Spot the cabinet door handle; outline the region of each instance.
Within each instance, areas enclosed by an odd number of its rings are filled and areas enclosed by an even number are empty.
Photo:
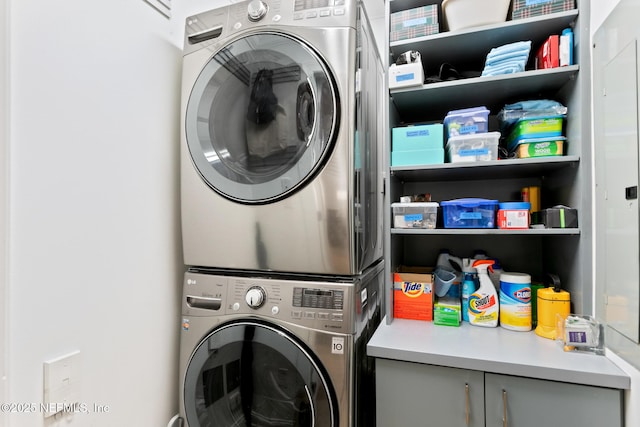
[[[503,408],[503,427],[507,427],[508,423],[507,416],[507,394],[506,390],[502,390]]]
[[[467,382],[465,385],[465,409],[466,421],[466,425],[469,426],[470,418],[470,406],[469,385]]]

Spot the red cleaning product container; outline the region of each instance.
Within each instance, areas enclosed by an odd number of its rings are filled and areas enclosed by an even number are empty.
[[[505,202],[503,203],[499,203],[499,209],[497,213],[497,224],[499,229],[528,229],[530,225],[530,212],[531,204],[528,202]]]

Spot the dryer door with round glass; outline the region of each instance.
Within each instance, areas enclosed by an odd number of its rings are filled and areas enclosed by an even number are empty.
[[[271,324],[254,321],[239,321],[221,327],[210,333],[195,349],[185,374],[183,396],[188,427],[212,426],[227,427],[261,426],[332,427],[337,425],[338,414],[334,390],[324,370],[304,345],[285,331]]]
[[[202,177],[212,189],[231,200],[251,204],[272,202],[283,198],[300,188],[319,170],[330,149],[338,123],[338,100],[335,85],[322,59],[304,42],[284,33],[262,32],[242,37],[229,43],[215,53],[200,72],[187,102],[185,128],[188,147],[195,166]]]

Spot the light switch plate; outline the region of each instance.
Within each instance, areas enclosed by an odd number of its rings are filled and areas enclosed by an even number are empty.
[[[45,417],[52,416],[59,412],[64,410],[80,400],[80,352],[76,351],[67,355],[51,360],[44,362],[44,387],[43,402],[47,410],[43,412]]]

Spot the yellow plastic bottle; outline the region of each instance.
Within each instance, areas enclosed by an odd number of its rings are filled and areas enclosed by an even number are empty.
[[[479,282],[479,288],[469,298],[468,314],[470,324],[478,326],[491,327],[497,327],[499,319],[499,299],[495,288],[488,274],[488,270],[494,264],[494,260],[487,260],[481,259],[476,261],[471,265],[477,270]]]

